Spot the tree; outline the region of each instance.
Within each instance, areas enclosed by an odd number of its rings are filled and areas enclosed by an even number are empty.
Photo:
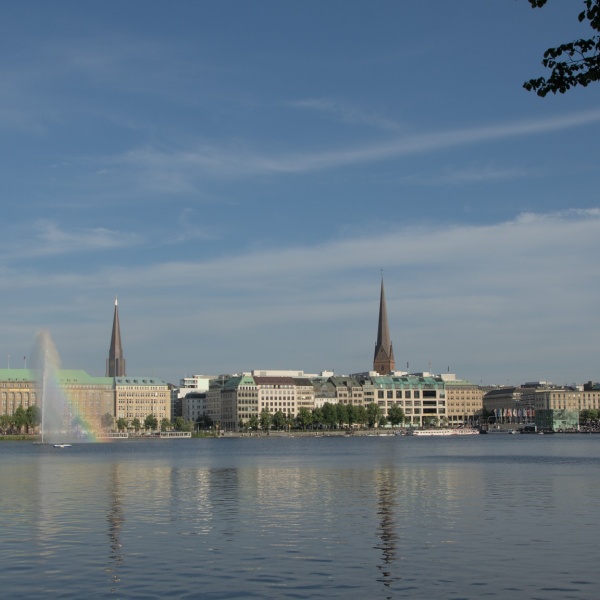
[[[312,415],[309,409],[305,407],[301,407],[298,412],[296,419],[298,426],[305,430],[312,422]]]
[[[27,423],[27,416],[25,410],[22,406],[18,406],[13,415],[14,419],[14,425],[20,433],[22,431],[23,427],[25,427]]]
[[[310,423],[313,429],[316,426],[322,426],[324,423],[324,418],[323,409],[320,407],[312,409],[312,421]]]
[[[182,431],[184,426],[184,420],[182,416],[177,416],[174,421],[173,425],[176,431]]]
[[[380,407],[376,403],[372,402],[373,403],[368,404],[366,408],[367,418],[367,423],[369,428],[373,428],[379,421],[382,415],[382,411]]]
[[[571,88],[579,85],[585,87],[600,79],[600,36],[592,34],[592,37],[562,44],[554,48],[550,48],[545,51],[542,65],[552,71],[548,79],[543,77],[532,79],[524,83],[523,87],[529,91],[535,91],[537,95],[543,97],[550,93],[564,93]],[[579,22],[588,21],[593,31],[600,32],[600,0],[583,0],[584,10],[577,15]],[[542,8],[548,0],[528,0],[533,8]]]
[[[117,421],[116,425],[118,430],[122,432],[122,431],[126,430],[128,426],[128,422],[126,418],[120,417],[122,418],[117,419]]]
[[[347,405],[339,403],[336,407],[337,419],[337,423],[341,429],[344,425],[344,424],[348,422],[348,414]]]
[[[247,425],[251,430],[256,431],[258,430],[259,426],[259,420],[257,416],[255,415],[251,415],[247,421]]]
[[[41,420],[41,412],[39,408],[35,405],[30,405],[26,410],[26,422],[27,432],[31,428],[35,428],[40,424]]]
[[[170,429],[171,429],[172,425],[170,420],[166,418],[163,418],[161,421],[161,431],[166,431]]]
[[[363,426],[367,424],[369,419],[368,418],[367,410],[364,406],[360,405],[355,407],[355,422]]]
[[[144,421],[144,429],[149,430],[155,430],[158,426],[158,419],[151,413],[147,415]]]
[[[346,421],[349,427],[353,427],[352,426],[356,421],[356,408],[353,404],[348,404],[346,407]]]
[[[139,418],[136,417],[132,420],[131,425],[134,429],[136,433],[141,429],[141,423],[139,419]]]
[[[337,422],[337,414],[336,405],[328,402],[324,402],[322,409],[323,419],[322,417],[323,425],[329,428],[334,428]]]
[[[267,431],[270,429],[272,422],[272,415],[267,409],[263,409],[260,414],[260,426],[263,431]]]
[[[14,419],[13,415],[0,415],[0,428],[4,434],[5,434],[14,427]]]
[[[273,415],[273,423],[274,427],[278,430],[281,430],[285,428],[286,424],[286,418],[283,412],[279,410]]]
[[[394,404],[388,408],[387,415],[388,419],[393,427],[397,426],[404,421],[405,417],[404,412],[399,404]]]
[[[114,419],[111,413],[105,413],[105,414],[101,416],[101,425],[102,429],[108,429],[112,428],[114,424]]]
[[[213,422],[211,418],[205,413],[202,414],[204,415],[199,416],[196,421],[196,425],[197,424],[199,428],[209,428],[213,426]]]
[[[294,417],[293,417],[291,412],[288,412],[287,416],[286,417],[286,426],[288,430],[289,431],[294,425]]]

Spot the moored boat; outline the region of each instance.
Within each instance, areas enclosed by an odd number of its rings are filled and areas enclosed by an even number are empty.
[[[445,428],[447,429],[427,429],[409,430],[406,435],[419,436],[440,437],[444,436],[467,435],[475,435],[479,434],[479,430],[467,428],[461,428],[451,429]]]

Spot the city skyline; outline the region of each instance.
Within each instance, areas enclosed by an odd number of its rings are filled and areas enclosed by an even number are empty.
[[[382,268],[397,370],[453,372],[476,383],[501,384],[544,379],[559,384],[599,379],[598,328],[600,225],[597,85],[542,99],[521,89],[524,80],[544,74],[540,61],[546,48],[589,33],[577,20],[578,3],[555,3],[533,11],[526,0],[505,4],[466,0],[459,9],[446,3],[339,1],[328,3],[177,3],[150,1],[89,6],[77,2],[16,4],[6,7],[2,28],[7,49],[0,63],[4,83],[0,106],[5,163],[0,185],[4,209],[0,237],[2,284],[0,347],[15,367],[29,353],[38,330],[49,329],[66,368],[79,368],[102,376],[109,348],[113,298],[118,295],[127,371],[173,382],[188,374],[236,372],[265,368],[348,373],[369,370],[376,340],[378,293]]]

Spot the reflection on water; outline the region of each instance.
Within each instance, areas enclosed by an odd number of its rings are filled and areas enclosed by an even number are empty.
[[[378,494],[379,507],[377,513],[380,519],[379,534],[381,542],[375,547],[382,552],[381,562],[377,566],[381,573],[379,580],[386,587],[390,587],[393,582],[399,580],[400,576],[394,574],[400,572],[400,565],[398,564],[397,547],[398,536],[396,530],[396,510],[397,486],[395,480],[395,471],[391,469],[376,471],[375,476]]]
[[[0,456],[0,510],[3,516],[1,572],[4,596],[23,596],[23,581],[27,581],[27,596],[79,598],[91,595],[124,598],[240,598],[323,598],[327,597],[422,598],[538,597],[551,599],[592,598],[600,579],[596,573],[597,496],[600,491],[600,436],[543,439],[424,440],[403,438],[292,440],[209,440],[130,442],[72,447],[68,453],[18,444],[4,444]]]
[[[108,488],[108,510],[106,519],[108,524],[109,554],[109,563],[106,571],[110,576],[112,585],[111,592],[115,592],[120,579],[119,572],[119,568],[124,558],[121,539],[121,530],[124,521],[122,499],[119,477],[119,464],[113,463],[109,467]]]

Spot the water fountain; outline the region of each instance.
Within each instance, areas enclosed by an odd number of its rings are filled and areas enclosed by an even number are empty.
[[[41,443],[64,444],[69,438],[69,408],[66,396],[60,387],[58,379],[58,373],[60,366],[60,357],[48,330],[41,330],[36,337],[32,361],[32,366],[36,375],[37,395],[40,400],[41,418]]]

